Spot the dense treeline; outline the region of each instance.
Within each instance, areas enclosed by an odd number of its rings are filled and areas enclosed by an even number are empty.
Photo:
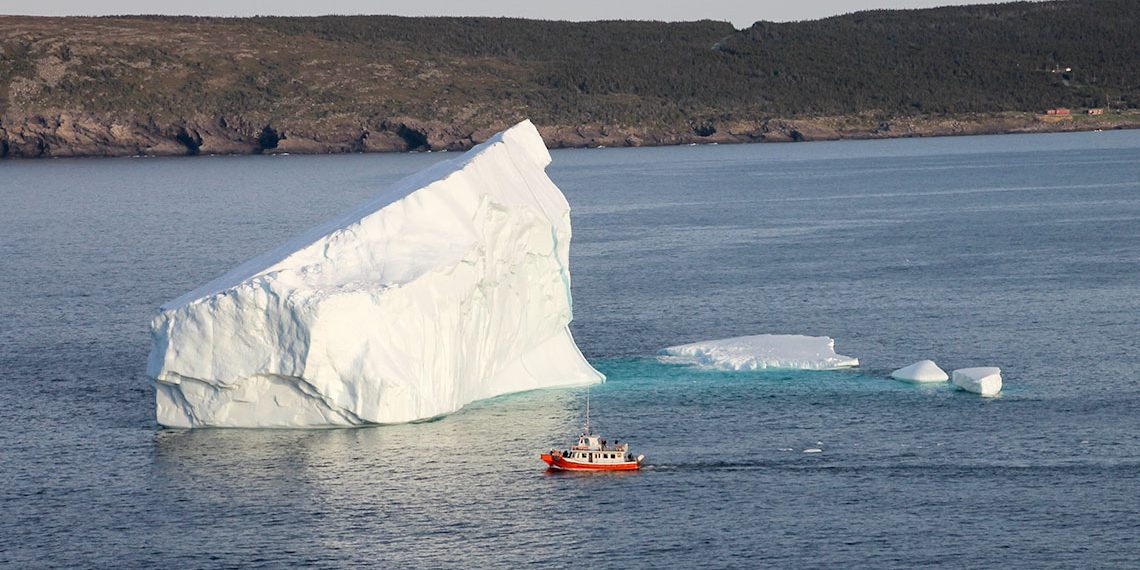
[[[895,11],[871,11],[813,21],[790,23],[760,22],[739,33],[722,23],[665,24],[641,22],[566,23],[503,19],[437,18],[430,19],[366,18],[263,19],[267,26],[290,35],[312,34],[331,40],[363,43],[380,50],[394,43],[419,46],[422,51],[458,57],[487,57],[532,62],[543,73],[528,78],[551,109],[569,108],[550,117],[556,120],[574,119],[575,106],[613,121],[637,110],[619,107],[620,102],[592,105],[589,100],[623,95],[649,99],[684,113],[725,111],[782,115],[856,113],[870,110],[897,113],[948,113],[1038,110],[1054,106],[1136,106],[1140,75],[1140,4],[1130,0],[1085,1],[1006,4]]]
[[[1140,74],[1140,4],[1126,0],[1111,1],[1031,3],[945,8],[917,11],[877,11],[796,24],[760,23],[722,43],[721,50],[733,55],[742,67],[750,67],[775,106],[788,113],[850,113],[865,109],[880,109],[895,112],[928,112],[943,113],[1041,109],[1053,106],[1136,106]],[[795,95],[811,87],[812,96],[796,100]]]
[[[408,18],[387,16],[215,18],[169,17],[57,18],[0,17],[0,109],[6,119],[73,111],[165,126],[192,117],[214,117],[227,128],[257,130],[273,122],[314,133],[388,119],[406,119],[463,125],[473,129],[494,128],[526,116],[547,125],[618,125],[702,129],[730,121],[868,114],[887,118],[1042,110],[1058,106],[1133,109],[1140,104],[1140,3],[1130,0],[1072,0],[857,13],[814,21],[787,23],[759,22],[743,31],[721,22],[672,23],[617,21],[576,23],[496,18]]]

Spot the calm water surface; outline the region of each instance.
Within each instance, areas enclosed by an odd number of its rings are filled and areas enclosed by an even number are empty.
[[[497,567],[562,564],[569,554],[588,567],[1008,567],[1140,567],[1140,131],[1121,132],[797,144],[556,151],[550,173],[573,205],[574,333],[585,353],[611,380],[592,390],[593,418],[610,438],[630,439],[651,465],[639,474],[581,476],[545,473],[536,453],[566,443],[580,423],[584,390],[543,390],[482,401],[440,420],[421,424],[321,431],[159,430],[153,422],[153,394],[143,375],[154,308],[448,154],[9,161],[0,163],[0,563],[12,567]],[[861,358],[861,369],[837,372],[718,373],[659,364],[652,355],[668,344],[762,332],[832,335],[839,352]],[[929,357],[945,367],[1002,366],[1007,389],[996,399],[890,381],[889,370]]]

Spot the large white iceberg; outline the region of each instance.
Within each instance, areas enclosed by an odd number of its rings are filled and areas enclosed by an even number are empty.
[[[961,389],[985,396],[993,396],[999,394],[1003,386],[1000,367],[975,367],[971,368],[957,369],[952,372],[952,383]]]
[[[822,336],[785,335],[762,334],[699,342],[669,347],[661,350],[662,360],[673,363],[688,364],[724,370],[791,369],[825,370],[858,366],[859,359],[836,354],[834,350],[834,339]]]
[[[923,360],[910,365],[896,370],[891,373],[891,378],[915,383],[944,382],[950,378],[936,363],[930,360]]]
[[[364,204],[237,267],[213,281],[164,305],[153,322],[148,374],[156,387],[157,422],[169,427],[313,427],[405,422],[447,414],[475,400],[527,389],[595,383],[605,379],[581,355],[567,326],[572,319],[569,266],[570,222],[568,202],[544,172],[551,159],[535,127],[526,120],[465,153],[398,182]]]

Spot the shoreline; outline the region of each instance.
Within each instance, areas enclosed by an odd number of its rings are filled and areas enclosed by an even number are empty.
[[[433,151],[465,151],[495,133],[497,126],[482,128],[411,119],[363,120],[354,125],[326,128],[290,121],[258,121],[240,117],[203,117],[160,124],[153,120],[133,121],[61,111],[58,115],[0,119],[0,159],[279,154],[328,154]],[[852,116],[743,120],[676,127],[627,126],[598,124],[538,126],[547,148],[574,148],[672,146],[695,144],[733,144],[767,142],[799,142],[1067,132],[1140,129],[1140,110],[1127,110],[1100,115],[1077,114],[1060,116],[1031,113],[1002,113],[931,117],[887,117],[870,113]]]

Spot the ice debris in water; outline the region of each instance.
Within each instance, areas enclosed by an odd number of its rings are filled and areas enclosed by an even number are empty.
[[[569,248],[571,231],[568,202],[544,171],[552,159],[534,126],[526,120],[452,160],[439,163],[390,186],[365,203],[237,267],[218,278],[164,305],[152,323],[152,348],[146,370],[156,389],[157,422],[170,427],[313,427],[405,422],[453,412],[469,402],[511,392],[544,387],[591,384],[605,379],[581,355],[567,327],[571,319]]]
[[[953,370],[952,375],[952,381],[954,385],[964,390],[986,396],[995,396],[1002,390],[1002,380],[1000,367],[975,367]]]
[[[724,370],[787,369],[826,370],[858,366],[859,359],[836,354],[834,350],[834,341],[831,337],[818,336],[762,334],[699,342],[668,347],[659,352],[662,362],[693,365]]]
[[[930,382],[943,382],[949,379],[947,373],[943,370],[932,360],[923,360],[907,366],[893,371],[890,376],[895,379],[911,382],[921,383]]]

